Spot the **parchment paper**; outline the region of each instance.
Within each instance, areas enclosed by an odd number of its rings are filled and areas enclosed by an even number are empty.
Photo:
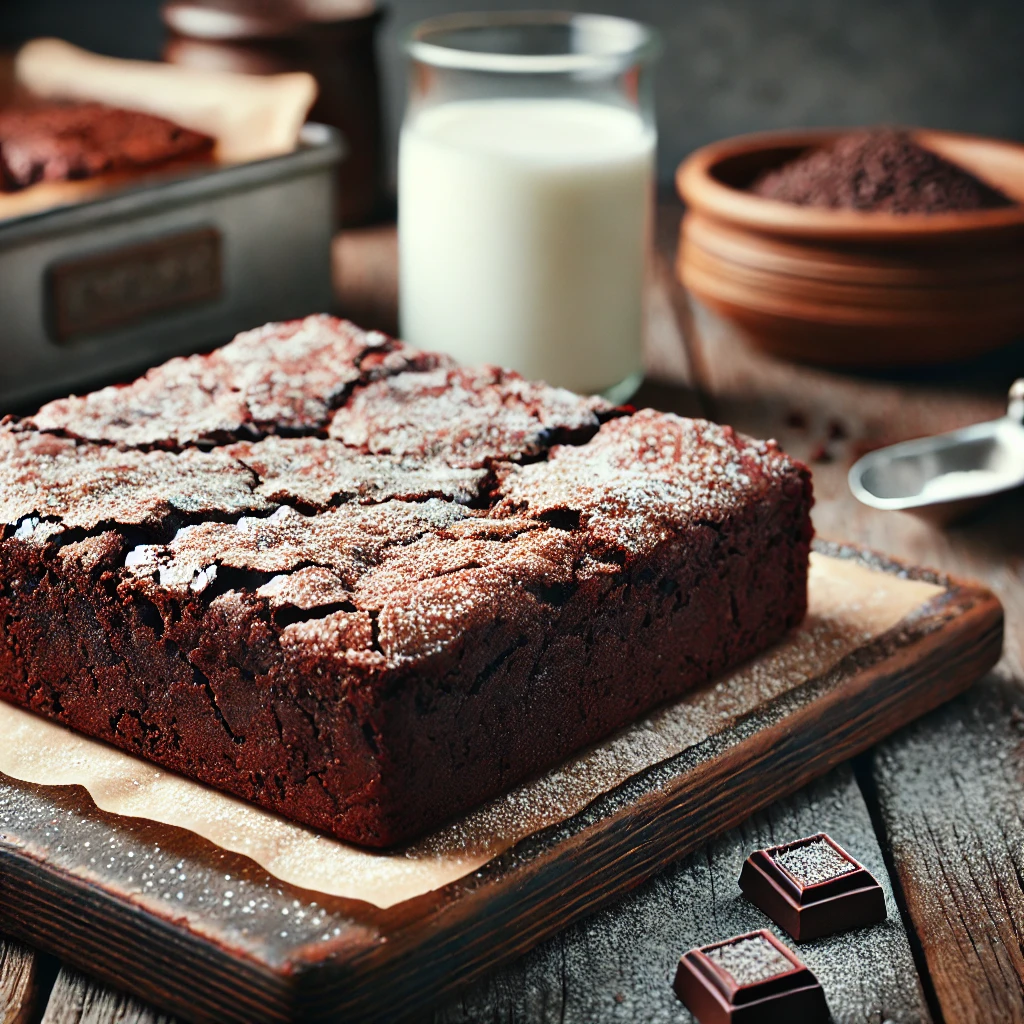
[[[321,893],[355,899],[386,907],[437,888],[474,871],[530,833],[573,816],[604,792],[709,736],[721,724],[827,670],[851,651],[884,632],[943,588],[873,571],[852,562],[811,554],[809,616],[802,627],[777,646],[736,671],[658,711],[551,772],[524,785],[406,849],[376,854],[334,840],[63,728],[0,701],[0,773],[37,785],[83,785],[101,810],[186,828],[225,849],[249,856],[278,879]]]

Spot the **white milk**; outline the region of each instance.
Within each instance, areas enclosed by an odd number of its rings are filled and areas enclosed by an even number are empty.
[[[528,377],[586,392],[601,392],[641,371],[643,283],[647,258],[655,137],[638,116],[627,109],[570,99],[499,99],[448,103],[410,116],[401,135],[399,201],[401,317],[403,338],[421,347],[445,351],[466,364],[486,362],[514,368]]]

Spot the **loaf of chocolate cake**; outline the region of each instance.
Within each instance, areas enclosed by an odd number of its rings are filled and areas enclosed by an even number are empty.
[[[67,181],[95,177],[101,174],[145,169],[174,160],[192,159],[210,154],[214,139],[149,114],[113,108],[96,103],[48,103],[0,109],[0,192],[19,190],[40,182]]]
[[[805,616],[811,497],[810,473],[775,446],[704,421],[611,406],[493,368],[467,368],[327,316],[250,331],[212,354],[170,361],[132,384],[50,403],[31,418],[0,424],[0,696],[90,735],[339,837],[375,847],[406,840],[497,794],[771,644]]]

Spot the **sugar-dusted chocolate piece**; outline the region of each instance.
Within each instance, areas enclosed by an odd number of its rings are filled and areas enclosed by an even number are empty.
[[[886,919],[884,893],[875,878],[847,852],[823,832],[785,845],[754,852],[744,864],[739,881],[740,888],[749,899],[797,941],[807,941],[837,932],[867,926]]]
[[[680,960],[674,982],[675,993],[701,1024],[827,1024],[829,1013],[823,990],[813,973],[769,931],[761,930],[688,951]]]

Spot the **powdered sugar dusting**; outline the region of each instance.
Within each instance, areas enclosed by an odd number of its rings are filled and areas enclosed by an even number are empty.
[[[487,475],[486,470],[454,468],[437,459],[421,460],[414,457],[398,457],[364,454],[349,448],[337,441],[317,438],[284,438],[272,436],[255,443],[241,442],[223,449],[255,472],[261,478],[257,491],[269,500],[323,508],[342,501],[377,502],[393,499],[418,500],[428,497],[440,497],[468,504],[478,497]]]
[[[795,969],[793,963],[762,935],[754,935],[720,945],[706,947],[703,951],[705,956],[730,977],[738,987],[752,985]]]
[[[751,440],[726,427],[645,409],[628,418],[615,419],[603,425],[591,442],[583,447],[554,447],[546,462],[524,466],[506,465],[498,470],[503,499],[493,514],[520,514],[537,518],[566,510],[578,514],[596,548],[620,550],[634,557],[651,550],[687,523],[721,522],[728,514],[763,499],[773,491],[802,487],[799,468],[772,443]]]
[[[384,657],[373,648],[373,626],[371,617],[364,612],[339,610],[322,617],[287,625],[281,632],[281,645],[286,654],[308,664],[312,658],[321,667],[329,665],[333,674],[342,675],[350,667],[360,667],[364,669],[383,667]]]
[[[536,454],[560,434],[594,433],[598,426],[597,413],[610,407],[599,398],[583,398],[565,390],[523,380],[518,374],[492,367],[473,368],[441,368],[430,373],[400,374],[356,390],[348,403],[335,414],[329,434],[348,445],[369,452],[421,458],[438,457],[455,467],[480,468],[492,460]]]
[[[302,569],[276,576],[255,591],[257,595],[268,600],[272,609],[288,607],[305,610],[320,608],[348,601],[352,593],[336,573],[322,566],[309,566]]]
[[[563,533],[524,520],[507,524],[520,532],[494,536],[485,520],[468,519],[441,534],[427,534],[408,546],[389,548],[379,565],[357,584],[354,600],[360,607],[379,609],[380,645],[393,664],[425,661],[457,644],[472,643],[472,638],[499,622],[509,629],[517,628],[523,636],[536,635],[541,622],[551,621],[535,592],[544,588],[570,584],[574,573],[575,543]]]
[[[800,842],[772,851],[772,859],[786,870],[803,886],[816,885],[854,871],[856,866],[836,851],[834,847],[822,837],[808,842]]]
[[[155,587],[181,591],[192,586],[193,582],[213,565],[255,573],[284,573],[312,565],[332,569],[343,584],[351,588],[371,566],[378,563],[388,546],[408,543],[430,530],[438,529],[468,514],[459,506],[434,499],[421,503],[390,502],[375,506],[347,505],[316,516],[306,516],[285,505],[265,519],[241,518],[236,524],[215,522],[185,527],[166,545],[142,545],[129,552],[124,567],[129,579],[146,592]]]
[[[279,574],[254,589],[257,597],[267,599],[272,608],[287,606],[309,609],[342,602],[379,615],[379,644],[391,665],[425,661],[499,618],[527,627],[540,613],[532,589],[571,584],[578,545],[570,535],[530,520],[486,520],[452,503],[432,499],[421,503],[387,502],[373,506],[347,505],[311,517],[284,505],[267,518],[242,518],[233,524],[217,522],[184,527],[168,544],[139,545],[124,558],[129,588],[152,596],[155,591],[201,594],[218,579],[218,567],[250,574]]]
[[[226,454],[188,450],[182,453],[121,451],[108,447],[78,445],[67,439],[0,429],[0,523],[18,527],[18,539],[40,539],[65,529],[92,529],[103,523],[157,527],[175,512],[192,515],[257,512],[270,507],[265,498],[254,492],[254,475]],[[40,521],[50,521],[52,525],[40,533]]]
[[[46,404],[26,425],[42,431],[61,432],[70,436],[134,447],[181,447],[194,444],[218,444],[235,437],[284,430],[307,430],[325,428],[332,408],[355,382],[411,368],[435,366],[445,358],[411,350],[380,332],[364,332],[347,321],[321,315],[285,323],[272,323],[237,336],[231,343],[209,354],[175,359],[153,369],[130,385],[109,387],[82,397],[69,397]]]

